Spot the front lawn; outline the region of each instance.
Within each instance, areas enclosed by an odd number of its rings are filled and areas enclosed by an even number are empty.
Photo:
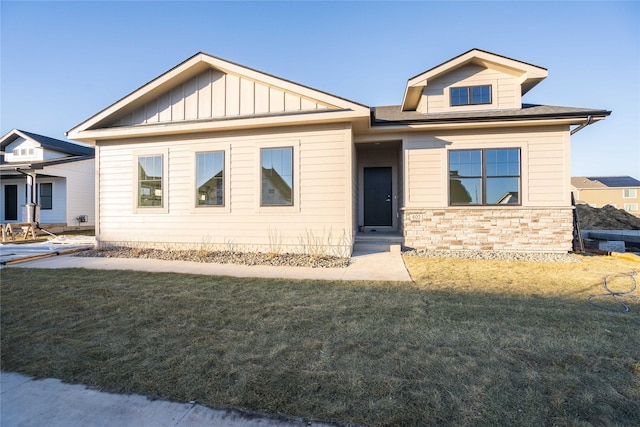
[[[603,275],[631,272],[639,263],[582,256],[579,263],[537,263],[406,258],[406,262],[415,284],[275,280],[78,269],[56,270],[13,268],[1,270],[1,369],[42,377],[54,377],[122,393],[139,393],[183,401],[194,400],[213,407],[232,407],[261,412],[364,425],[640,425],[640,304],[633,298],[624,299],[631,309],[629,313],[610,312],[587,303],[587,295],[603,293]],[[616,290],[630,287],[628,275],[610,279]],[[592,300],[607,308],[618,309],[609,297]]]

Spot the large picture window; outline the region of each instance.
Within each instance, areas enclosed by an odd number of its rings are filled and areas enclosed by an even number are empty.
[[[221,151],[217,152],[208,152],[196,153],[196,206],[224,206],[225,201],[224,188],[224,162],[224,152]]]
[[[293,147],[282,147],[280,148],[265,148],[261,149],[261,206],[293,206]]]
[[[39,186],[39,202],[41,210],[52,210],[53,199],[52,196],[52,183],[40,183]]]
[[[484,85],[480,86],[458,87],[450,89],[450,105],[453,106],[474,105],[491,104],[491,85]]]
[[[520,204],[520,149],[515,148],[507,149],[459,150],[449,150],[449,205],[515,205]]]
[[[142,156],[138,157],[138,207],[163,207],[163,155],[154,155],[152,156]]]

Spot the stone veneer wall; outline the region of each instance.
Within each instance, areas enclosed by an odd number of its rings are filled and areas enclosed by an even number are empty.
[[[443,250],[476,250],[530,252],[567,252],[572,250],[573,230],[573,219],[572,208],[496,208],[486,207],[482,208],[405,209],[403,215],[403,232],[405,246],[420,249]]]

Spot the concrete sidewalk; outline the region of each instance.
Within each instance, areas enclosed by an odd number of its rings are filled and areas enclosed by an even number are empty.
[[[5,427],[38,427],[42,426],[57,427],[111,427],[115,426],[158,427],[209,427],[213,426],[228,427],[300,427],[304,426],[327,427],[333,425],[299,419],[287,419],[231,410],[214,410],[196,403],[180,403],[161,400],[152,400],[142,395],[122,395],[100,392],[82,385],[67,384],[55,379],[36,380],[20,374],[0,372],[0,426]]]
[[[3,268],[71,268],[133,270],[155,272],[170,272],[191,274],[218,275],[240,277],[250,277],[327,280],[400,281],[412,281],[406,269],[401,254],[397,252],[354,252],[348,267],[344,268],[331,268],[252,266],[229,264],[202,263],[187,261],[169,261],[153,259],[121,258],[77,257],[71,255],[61,255],[10,265]]]

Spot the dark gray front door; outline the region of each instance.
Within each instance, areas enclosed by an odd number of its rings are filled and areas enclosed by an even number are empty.
[[[17,195],[17,185],[4,185],[4,221],[17,221],[18,206]]]
[[[392,167],[369,167],[364,169],[364,226],[392,226]]]

